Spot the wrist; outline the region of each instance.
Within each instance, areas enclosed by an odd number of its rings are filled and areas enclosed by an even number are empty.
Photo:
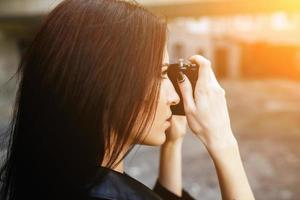
[[[216,139],[211,141],[207,143],[206,147],[208,151],[213,158],[216,157],[216,158],[221,157],[228,157],[225,155],[232,155],[237,153],[235,152],[239,152],[238,142],[237,141],[233,135],[232,136],[218,140]]]
[[[162,147],[168,147],[181,146],[183,142],[183,136],[182,138],[178,138],[174,140],[166,140],[162,145]]]
[[[178,140],[174,141],[170,141],[166,142],[162,145],[161,144],[160,153],[162,155],[168,155],[168,157],[171,156],[171,157],[175,155],[180,155],[182,150],[182,141],[184,140]]]
[[[225,146],[221,148],[215,148],[208,150],[211,157],[215,164],[216,163],[236,163],[237,161],[239,162],[241,158],[240,157],[239,149],[237,144],[235,145],[229,145],[225,147]]]

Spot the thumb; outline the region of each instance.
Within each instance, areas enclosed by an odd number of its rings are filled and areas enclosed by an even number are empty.
[[[180,71],[179,72],[179,76],[178,74],[177,82],[179,86],[180,91],[182,95],[184,108],[185,112],[188,111],[194,111],[196,108],[195,102],[193,96],[193,90],[190,82],[188,78],[185,74]]]

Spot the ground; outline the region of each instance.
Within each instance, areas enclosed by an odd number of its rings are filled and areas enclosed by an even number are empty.
[[[225,91],[231,119],[232,128],[238,140],[242,158],[252,189],[257,200],[296,200],[300,199],[300,192],[299,188],[300,182],[300,82],[277,80],[264,80],[232,81],[224,80],[220,82]],[[185,139],[183,149],[183,181],[184,188],[192,194],[197,199],[213,200],[217,199],[221,199],[218,182],[213,163],[206,150],[198,139],[189,131]],[[126,169],[129,174],[146,184],[147,186],[152,187],[157,177],[158,171],[158,158],[159,148],[139,146],[131,153],[126,161]]]
[[[281,80],[241,80],[237,81],[227,80],[220,81],[222,86],[226,91],[227,102],[233,131],[238,140],[241,154],[245,168],[247,174],[257,200],[296,200],[300,199],[300,189],[299,191],[300,180],[300,82]],[[183,150],[183,182],[184,188],[192,194],[197,199],[212,200],[221,199],[218,183],[213,163],[206,150],[198,139],[189,131],[184,141]],[[136,178],[150,187],[152,187],[157,177],[158,171],[158,159],[159,147],[152,147],[138,146],[132,152],[126,160],[126,172]],[[6,91],[2,89],[0,97],[0,127],[7,123],[8,118],[10,115],[9,109],[13,99]]]

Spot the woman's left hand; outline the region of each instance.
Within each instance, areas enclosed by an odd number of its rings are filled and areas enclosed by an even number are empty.
[[[182,140],[184,137],[187,131],[187,123],[186,116],[177,115],[173,115],[171,119],[171,125],[166,131],[166,138],[167,136],[165,143],[169,142],[173,142]]]
[[[182,196],[182,158],[181,160],[182,154],[182,147],[183,139],[186,134],[187,130],[187,121],[186,116],[173,115],[171,119],[171,125],[166,131],[166,139],[165,143],[161,147],[160,156],[159,179],[159,183],[161,184],[170,191],[178,196]]]

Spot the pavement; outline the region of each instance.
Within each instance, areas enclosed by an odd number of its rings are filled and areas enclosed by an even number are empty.
[[[299,200],[300,198],[300,123],[300,82],[285,80],[269,80],[223,80],[219,82],[225,90],[232,128],[235,135],[238,141],[241,155],[247,175],[255,196],[257,200]],[[214,165],[205,148],[189,129],[183,143],[183,186],[189,193],[197,199],[212,200],[221,199],[221,197]],[[125,168],[127,173],[139,180],[149,187],[153,187],[158,175],[159,147],[140,146],[136,146],[128,156],[125,161]],[[13,99],[14,86],[9,86],[7,90],[1,90],[0,99],[0,130],[8,123],[11,112]],[[0,156],[4,153],[4,149],[0,147]]]
[[[238,141],[241,155],[247,175],[255,196],[257,200],[299,200],[300,198],[300,126],[300,82],[281,80],[262,80],[234,81],[224,80],[219,82],[226,91],[226,97],[233,131]],[[183,153],[183,185],[186,190],[197,199],[214,200],[221,198],[217,177],[213,163],[206,150],[199,140],[189,130],[184,142],[182,153]],[[159,148],[157,147],[138,146],[131,152],[126,160],[126,171],[132,176],[144,183],[149,187],[153,186],[158,174]]]

